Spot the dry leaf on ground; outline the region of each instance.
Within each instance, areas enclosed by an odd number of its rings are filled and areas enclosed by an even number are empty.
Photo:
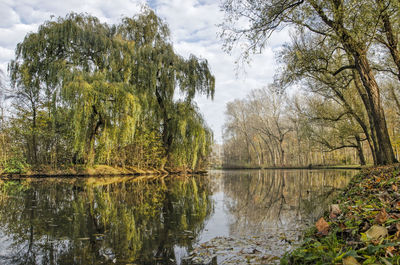
[[[385,209],[383,208],[377,215],[375,218],[375,222],[379,224],[382,224],[383,223],[388,219],[388,215]]]
[[[329,217],[332,219],[336,218],[337,216],[341,214],[341,212],[340,208],[338,204],[332,204],[330,207],[330,212]]]
[[[346,256],[348,257],[343,258],[343,265],[360,265],[360,264],[355,258],[351,256]]]
[[[390,246],[386,248],[386,254],[387,254],[392,257],[393,257],[393,252],[397,249],[393,246]]]
[[[369,240],[376,240],[382,237],[383,237],[387,236],[388,232],[388,231],[385,227],[376,225],[373,225],[367,232],[366,230],[366,235]]]
[[[327,235],[329,230],[329,225],[322,216],[316,223],[316,227],[318,231],[318,233],[319,233],[323,235]]]
[[[341,210],[340,209],[339,204],[332,204],[331,207],[331,213],[336,214],[334,215],[338,215],[341,214]]]

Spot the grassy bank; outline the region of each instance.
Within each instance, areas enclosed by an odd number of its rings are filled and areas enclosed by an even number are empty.
[[[306,231],[304,243],[291,253],[287,253],[281,260],[281,264],[343,264],[347,265],[368,264],[400,264],[400,164],[388,166],[365,169],[353,178],[345,191],[336,198],[328,211],[318,221],[315,226]]]
[[[155,175],[178,174],[198,174],[206,172],[204,171],[193,171],[189,169],[179,168],[173,168],[157,169],[151,168],[145,169],[133,167],[114,167],[106,165],[97,165],[89,167],[84,165],[76,165],[72,166],[66,166],[55,169],[49,166],[28,167],[23,170],[12,172],[12,173],[0,170],[0,178],[7,178],[30,177],[63,177],[96,176],[119,176],[148,175]]]

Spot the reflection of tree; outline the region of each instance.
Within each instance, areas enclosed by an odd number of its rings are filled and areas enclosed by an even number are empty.
[[[189,248],[201,230],[205,219],[210,213],[209,185],[205,178],[176,178],[141,180],[116,178],[92,179],[70,179],[66,180],[52,179],[16,182],[0,182],[0,232],[9,238],[11,243],[7,251],[7,256],[1,259],[8,264],[107,264],[137,262],[141,264],[167,264],[175,259],[174,249],[176,245]],[[185,229],[192,232],[190,239],[185,233]]]
[[[231,232],[235,234],[247,233],[250,231],[255,234],[272,229],[297,230],[298,226],[309,220],[314,221],[325,210],[335,191],[339,188],[343,188],[347,183],[349,176],[352,172],[334,171],[289,171],[280,170],[276,171],[262,171],[226,173],[223,178],[224,193],[230,198],[226,200],[228,209],[234,217],[234,221],[231,227]]]

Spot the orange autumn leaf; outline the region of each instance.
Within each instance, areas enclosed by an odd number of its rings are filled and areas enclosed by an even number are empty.
[[[385,209],[383,208],[377,215],[375,218],[375,220],[378,224],[382,224],[383,223],[388,219],[388,215]]]
[[[322,216],[316,223],[317,224],[315,224],[318,231],[318,233],[322,234],[323,235],[327,235],[329,230],[329,225]]]
[[[333,219],[337,218],[337,215],[331,212],[329,215],[330,220],[331,219]]]
[[[390,246],[386,248],[386,254],[391,255],[389,256],[393,256],[393,252],[397,249],[393,246]]]

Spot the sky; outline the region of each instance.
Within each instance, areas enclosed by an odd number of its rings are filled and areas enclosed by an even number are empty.
[[[170,28],[175,51],[181,55],[187,57],[191,54],[208,60],[210,68],[216,79],[216,88],[215,96],[213,101],[202,96],[196,98],[200,110],[214,133],[214,138],[218,143],[222,143],[222,130],[225,119],[224,115],[226,103],[235,99],[244,98],[251,90],[265,86],[273,81],[273,77],[278,66],[275,59],[275,54],[285,42],[289,41],[289,33],[285,30],[273,34],[262,54],[253,56],[250,64],[244,67],[240,66],[239,70],[235,63],[240,53],[240,49],[235,50],[231,56],[222,50],[222,41],[218,36],[220,30],[218,26],[223,20],[224,15],[219,6],[219,0],[72,0],[0,0],[0,69],[7,74],[7,64],[14,56],[14,50],[17,44],[22,41],[25,35],[30,32],[36,32],[40,24],[54,16],[64,16],[69,12],[86,13],[96,16],[103,22],[112,24],[119,22],[122,17],[135,15],[139,12],[142,5],[147,4],[154,10],[158,16],[164,19]]]

